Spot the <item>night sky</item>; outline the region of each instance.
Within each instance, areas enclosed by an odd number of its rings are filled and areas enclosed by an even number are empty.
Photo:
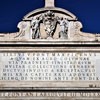
[[[0,0],[0,32],[14,32],[18,31],[17,26],[18,22],[20,22],[25,15],[33,10],[44,7],[44,0]],[[83,26],[83,31],[86,32],[96,33],[100,33],[100,0],[56,0],[55,5],[58,7],[63,8],[69,11],[78,17],[78,20],[82,22]]]

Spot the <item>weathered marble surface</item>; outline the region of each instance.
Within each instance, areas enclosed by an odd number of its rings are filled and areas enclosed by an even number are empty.
[[[0,74],[0,88],[6,88],[6,87],[10,88],[13,87],[22,89],[20,88],[24,87],[29,88],[34,87],[34,88],[38,87],[42,88],[46,87],[47,88],[70,88],[77,89],[78,87],[83,88],[100,88],[100,72],[99,74],[100,67],[99,69],[100,61],[100,48],[98,47],[76,47],[33,47],[27,46],[29,47],[5,47],[1,47],[0,52]],[[83,84],[84,82],[84,86]]]
[[[100,90],[100,66],[99,68],[100,62],[100,35],[98,34],[86,33],[81,31],[83,25],[77,19],[77,17],[68,11],[54,6],[54,0],[45,0],[45,7],[31,12],[25,16],[22,21],[18,23],[19,32],[11,33],[0,33],[0,100],[37,100],[35,99],[42,100],[80,100],[100,100],[100,92],[96,90]]]

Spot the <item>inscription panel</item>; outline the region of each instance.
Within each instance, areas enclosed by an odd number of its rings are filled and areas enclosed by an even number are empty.
[[[51,91],[53,92],[0,92],[0,99],[3,100],[12,100],[10,99],[15,100],[30,100],[28,99],[35,100],[46,100],[44,99],[49,100],[63,100],[61,99],[66,100],[84,100],[82,99],[87,100],[100,100],[100,92],[97,91],[93,92],[82,92],[84,91],[80,92],[74,92],[76,91],[67,92],[62,92],[64,91],[59,92],[55,92]]]
[[[0,55],[0,82],[1,86],[0,87],[12,87],[10,86],[17,87],[59,87],[76,87],[74,88],[81,87],[100,87],[99,83],[100,81],[100,54],[98,51],[97,53],[93,52],[39,52],[41,51],[37,52],[32,51],[30,52],[1,52]],[[84,86],[82,85],[84,82]]]
[[[100,54],[98,53],[48,53],[50,52],[45,53],[41,52],[37,53],[33,52],[35,53],[0,53],[1,58],[0,61],[1,70],[0,80],[4,81],[7,80],[18,80],[23,81],[21,80],[28,81],[95,81],[100,80],[100,67],[99,69],[100,61]]]

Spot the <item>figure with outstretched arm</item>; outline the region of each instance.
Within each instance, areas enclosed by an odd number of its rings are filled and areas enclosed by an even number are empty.
[[[58,16],[58,22],[60,26],[60,28],[59,37],[61,38],[65,37],[63,38],[67,38],[68,28],[68,22],[67,18],[62,18],[64,17],[59,18]]]
[[[40,38],[41,37],[40,30],[40,21],[41,21],[39,17],[34,18],[36,19],[32,18],[31,24],[32,32],[32,38],[35,39]]]

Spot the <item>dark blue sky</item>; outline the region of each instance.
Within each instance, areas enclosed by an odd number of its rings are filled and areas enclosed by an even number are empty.
[[[36,9],[39,8],[44,7],[44,0],[0,0],[0,32],[13,32],[18,31],[17,26],[18,22],[20,22],[25,15],[31,11]],[[71,12],[78,17],[79,21],[81,21],[83,25],[83,31],[88,32],[96,33],[100,33],[100,0],[56,0],[55,6],[63,8]]]

